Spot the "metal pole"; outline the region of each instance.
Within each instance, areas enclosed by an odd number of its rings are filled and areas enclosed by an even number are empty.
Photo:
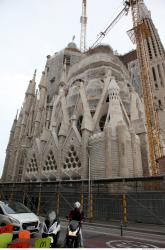
[[[23,200],[22,202],[24,205],[25,201],[25,197],[26,195],[24,191],[23,193]]]
[[[81,193],[81,197],[80,198],[82,210],[83,210],[84,206],[84,192],[83,183],[82,181]]]
[[[41,195],[41,181],[40,184],[39,193],[38,200],[37,213],[38,216],[40,211]],[[33,203],[33,205],[34,205],[34,204]]]
[[[120,236],[123,236],[123,223],[121,219],[120,224]]]
[[[57,208],[56,206],[57,217],[59,215],[60,203],[60,194],[58,190],[57,195]]]
[[[88,156],[88,216],[90,220],[91,211],[90,213],[91,208],[90,210],[91,202],[91,179],[90,181],[91,177],[91,173],[89,172],[91,172],[90,165],[90,160],[89,147],[87,148]]]
[[[127,208],[126,199],[126,195],[124,194],[123,193],[122,198],[123,209],[123,213],[124,225],[128,224],[127,223]]]

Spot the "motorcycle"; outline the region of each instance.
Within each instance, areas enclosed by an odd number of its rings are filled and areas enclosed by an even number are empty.
[[[64,247],[69,248],[77,248],[81,247],[81,234],[80,236],[81,230],[80,232],[81,228],[80,222],[75,220],[71,220],[67,227],[67,231],[66,236],[64,243]]]
[[[54,211],[50,213],[48,217],[49,217],[46,221],[45,219],[44,232],[43,231],[42,236],[43,238],[48,237],[52,240],[51,241],[50,247],[52,248],[57,247],[58,239],[59,241],[60,231],[60,222],[58,218],[57,219],[56,215]]]

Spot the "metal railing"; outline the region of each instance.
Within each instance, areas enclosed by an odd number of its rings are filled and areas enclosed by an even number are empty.
[[[150,223],[161,224],[165,224],[165,180],[164,176],[159,176],[155,177],[133,178],[125,178],[92,180],[90,190],[90,201],[88,192],[89,190],[89,184],[88,180],[67,181],[55,182],[42,182],[20,183],[0,183],[0,199],[16,200],[21,202],[28,206],[30,209],[38,214],[45,216],[50,210],[55,210],[60,217],[65,217],[72,208],[75,201],[80,201],[82,205],[85,215],[90,221],[121,221],[125,224],[132,222]]]

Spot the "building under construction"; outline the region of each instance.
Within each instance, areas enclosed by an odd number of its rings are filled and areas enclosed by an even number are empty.
[[[137,177],[161,174],[161,170],[155,160],[162,157],[165,138],[165,52],[157,31],[152,21],[150,13],[142,0],[131,0],[126,2],[126,7],[131,9],[133,16],[133,30],[129,32],[137,44],[137,51],[132,52],[128,55],[118,56],[109,45],[98,44],[90,49],[86,49],[85,35],[87,22],[86,11],[86,1],[84,0],[81,21],[81,39],[80,48],[72,41],[62,50],[48,57],[38,88],[36,88],[35,73],[27,88],[23,105],[18,116],[14,119],[7,148],[2,180],[4,182],[21,182],[50,181],[92,179],[101,179]]]

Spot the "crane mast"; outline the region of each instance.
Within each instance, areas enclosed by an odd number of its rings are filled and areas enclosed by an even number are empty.
[[[86,48],[86,34],[87,18],[87,14],[86,10],[87,6],[87,2],[86,1],[88,0],[82,0],[82,15],[80,19],[81,27],[80,42],[80,48],[81,52],[85,52]]]
[[[152,175],[156,175],[159,173],[157,164],[156,160],[161,156],[161,151],[160,134],[159,130],[157,113],[154,106],[152,88],[150,76],[150,68],[149,57],[145,45],[145,39],[151,35],[150,30],[147,24],[147,19],[141,17],[141,4],[143,4],[143,0],[131,0],[129,1],[132,14],[133,22],[133,29],[129,31],[129,35],[133,38],[133,40],[136,44],[137,56],[139,64],[140,74],[141,83],[143,96],[146,121],[146,125],[149,147],[149,151],[150,163]]]

